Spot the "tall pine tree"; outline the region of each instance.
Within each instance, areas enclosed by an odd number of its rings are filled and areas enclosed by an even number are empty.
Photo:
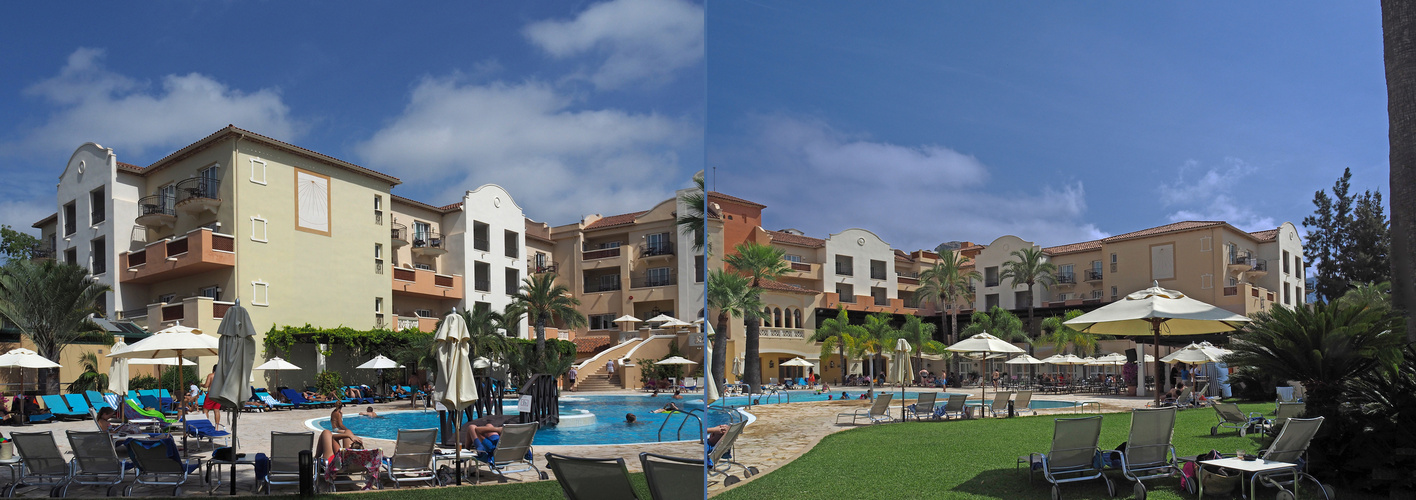
[[[1354,197],[1350,192],[1350,180],[1352,175],[1349,167],[1334,185],[1330,197],[1326,191],[1317,191],[1314,198],[1315,212],[1303,220],[1303,225],[1309,229],[1307,252],[1316,269],[1316,284],[1314,291],[1325,301],[1330,301],[1344,294],[1353,282],[1381,282],[1390,280],[1390,268],[1388,257],[1390,242],[1389,224],[1385,215],[1380,192],[1367,191]]]

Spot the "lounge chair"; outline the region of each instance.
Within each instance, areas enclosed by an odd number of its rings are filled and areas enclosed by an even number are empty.
[[[546,453],[547,467],[553,471],[567,500],[638,499],[637,495],[631,484],[625,462],[622,458],[582,458]],[[702,481],[701,465],[698,479]],[[701,492],[697,498],[702,498]]]
[[[642,452],[639,456],[653,500],[696,500],[704,498],[701,486],[703,484],[705,463],[703,459],[681,458]]]
[[[131,467],[128,463],[119,458],[109,436],[101,431],[77,431],[71,430],[66,432],[75,458],[70,461],[71,472],[70,480],[58,488],[58,496],[63,497],[71,485],[90,486],[107,487],[106,496],[112,496],[113,488],[126,480],[126,469]]]
[[[966,411],[967,407],[967,394],[950,394],[940,414],[943,418],[965,418],[967,415]]]
[[[998,417],[1000,413],[1007,415],[1008,403],[1014,393],[1006,391],[1001,391],[996,393],[992,403],[988,405],[988,409],[993,417]]]
[[[314,432],[272,432],[270,441],[271,445],[271,453],[269,457],[269,471],[259,486],[264,488],[266,494],[270,494],[273,486],[289,485],[298,486],[301,478],[301,471],[299,465],[299,455],[301,451],[313,451]]]
[[[198,443],[204,441],[215,446],[214,440],[219,439],[226,439],[230,437],[230,432],[217,429],[209,420],[203,419],[188,419],[185,423],[185,429],[188,436],[196,439]]]
[[[289,403],[283,403],[275,399],[273,396],[263,389],[257,390],[253,389],[253,396],[266,404],[269,408],[274,410],[285,409],[294,409],[297,405]]]
[[[109,403],[102,394],[97,391],[89,390],[84,392],[84,395],[87,399],[89,406],[95,410],[99,410],[106,407],[117,409]]]
[[[1143,500],[1146,496],[1145,480],[1181,475],[1182,471],[1177,465],[1175,451],[1171,443],[1173,435],[1177,408],[1154,408],[1152,409],[1136,409],[1132,411],[1131,427],[1125,449],[1121,453],[1121,466],[1123,477],[1135,482],[1132,489],[1135,498]]]
[[[70,467],[56,445],[52,432],[44,431],[42,432],[13,432],[10,436],[14,443],[16,453],[21,459],[19,477],[16,483],[10,484],[4,491],[4,497],[12,497],[18,488],[37,486],[51,486],[51,493],[55,492],[55,488],[66,482],[70,476]]]
[[[1251,429],[1263,426],[1265,420],[1259,412],[1243,413],[1236,403],[1217,403],[1213,404],[1219,422],[1211,428],[1211,436],[1217,435],[1219,428],[1236,429],[1241,437],[1246,436]]]
[[[138,402],[131,400],[126,400],[125,416],[129,421],[146,419],[154,421],[154,423],[169,424],[176,423],[176,420],[169,419],[167,415],[157,410],[143,408]]]
[[[1323,422],[1324,416],[1306,419],[1300,418],[1289,419],[1269,447],[1259,453],[1259,458],[1268,461],[1274,461],[1296,464],[1292,467],[1255,473],[1250,479],[1251,499],[1257,492],[1256,487],[1260,484],[1279,488],[1282,492],[1279,497],[1293,498],[1296,494],[1295,481],[1305,479],[1314,483],[1327,499],[1333,498],[1334,494],[1331,488],[1323,484],[1306,472],[1303,457],[1313,437]]]
[[[60,418],[87,418],[88,414],[86,406],[84,411],[81,412],[70,409],[64,399],[61,395],[42,395],[41,398],[46,408],[48,413],[52,413]]]
[[[177,415],[177,411],[164,410],[159,401],[155,396],[147,395],[140,395],[139,400],[143,407],[166,416],[173,416]]]
[[[378,483],[379,469],[382,463],[382,452],[378,449],[342,449],[335,452],[329,463],[323,463],[319,480],[316,485],[317,493],[325,491],[333,492],[337,490],[338,485],[356,485],[363,484],[362,489],[367,490],[372,488]],[[329,490],[321,490],[322,485],[328,485]]]
[[[1052,486],[1052,498],[1056,500],[1061,498],[1060,484],[1095,479],[1102,479],[1107,486],[1108,493],[1114,496],[1115,488],[1096,459],[1099,450],[1097,446],[1102,422],[1102,416],[1080,418],[1060,419],[1055,420],[1054,435],[1050,449],[1046,454],[1036,453],[1029,456],[1029,463],[1039,463],[1044,477]]]
[[[324,406],[326,404],[319,402],[313,402],[306,399],[297,391],[292,389],[284,389],[280,391],[286,398],[289,403],[295,405],[296,408],[312,408]]]
[[[838,413],[837,422],[839,424],[842,417],[850,416],[852,419],[851,423],[854,425],[859,418],[867,418],[869,423],[873,424],[877,422],[894,422],[893,418],[889,413],[889,405],[892,400],[893,394],[888,393],[879,395],[869,409],[863,410],[858,410],[848,413]]]
[[[926,416],[933,417],[938,393],[932,392],[924,392],[919,394],[916,403],[905,408],[905,412],[902,417],[914,416],[917,421],[921,419],[921,416]]]
[[[1279,434],[1287,422],[1291,419],[1301,417],[1306,411],[1306,403],[1284,402],[1277,405],[1274,418],[1269,420],[1264,423],[1266,433],[1273,435]]]
[[[71,393],[63,395],[64,400],[68,405],[71,411],[84,413],[87,416],[92,416],[93,412],[96,412],[97,408],[90,407],[88,402],[83,394]]]
[[[433,486],[438,478],[432,467],[433,451],[438,432],[436,428],[429,429],[399,429],[393,454],[383,460],[383,465],[386,476],[392,481],[395,489],[405,482],[426,482]]]
[[[1020,415],[1025,411],[1036,415],[1036,410],[1031,408],[1031,398],[1034,391],[1028,390],[1021,390],[1023,391],[1018,391],[1014,400],[1014,413]]]
[[[742,469],[745,477],[750,477],[758,473],[757,468],[747,466],[732,459],[736,439],[738,438],[745,427],[746,421],[730,424],[726,432],[713,447],[709,450],[707,460],[707,478],[711,481],[714,476],[724,476],[723,482],[724,486],[729,486],[740,481],[738,477],[731,474],[732,467],[736,466]]]
[[[131,496],[132,490],[135,486],[172,486],[172,496],[181,496],[181,489],[191,477],[190,473],[201,468],[201,459],[189,459],[184,461],[179,458],[175,442],[170,438],[163,439],[128,439],[127,444],[128,453],[138,469],[134,482],[124,488],[124,496]]]
[[[498,482],[507,482],[506,474],[533,471],[543,480],[549,477],[535,466],[532,442],[539,426],[538,422],[521,424],[506,424],[499,436],[496,448],[489,453],[479,450],[475,464],[474,473],[479,473],[481,465],[487,465],[490,471],[498,475]],[[515,469],[510,468],[518,465],[523,467]]]
[[[1286,387],[1276,387],[1277,398],[1276,403],[1288,403],[1299,402],[1295,394],[1295,388],[1290,386]]]
[[[1188,407],[1191,399],[1192,389],[1187,386],[1173,399],[1169,398],[1164,398],[1161,403],[1160,407]]]

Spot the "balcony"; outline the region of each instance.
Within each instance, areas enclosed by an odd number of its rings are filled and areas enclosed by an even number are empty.
[[[139,199],[139,215],[135,220],[136,224],[153,229],[164,227],[175,227],[176,220],[175,203],[174,197],[159,194],[145,197]]]
[[[877,296],[873,297],[874,306],[890,306],[890,301],[887,297],[883,296]]]
[[[1263,259],[1251,258],[1249,263],[1250,268],[1247,272],[1250,277],[1254,278],[1266,276],[1268,271],[1267,260]]]
[[[432,332],[436,331],[436,326],[439,320],[438,318],[429,318],[419,317],[415,315],[396,315],[394,324],[398,331],[402,331],[411,329],[426,332]]]
[[[1251,252],[1237,252],[1231,255],[1227,267],[1230,272],[1236,273],[1249,271],[1254,263]]]
[[[143,317],[147,319],[147,327],[151,332],[178,324],[193,328],[215,330],[226,313],[234,304],[233,302],[217,301],[208,297],[194,296],[184,298],[177,301],[150,304],[141,313],[137,310],[124,311],[124,317],[128,319]]]
[[[1074,273],[1060,273],[1056,275],[1056,283],[1060,285],[1076,285],[1076,277]]]
[[[185,213],[198,214],[207,210],[215,215],[221,203],[219,194],[220,178],[195,177],[181,181],[176,184],[177,197],[176,208]]]
[[[28,249],[31,260],[44,260],[53,259],[56,255],[54,246],[47,244],[36,244]]]
[[[582,260],[588,261],[591,260],[611,258],[619,257],[621,253],[620,247],[614,247],[593,249],[587,248],[582,248]]]
[[[674,272],[666,275],[646,276],[635,276],[631,277],[631,288],[644,288],[668,286],[673,286],[677,284],[676,275]]]
[[[1092,269],[1085,271],[1085,281],[1090,282],[1095,282],[1102,281],[1102,273],[1100,270]]]
[[[147,244],[144,249],[120,254],[119,261],[121,271],[120,281],[128,283],[148,284],[219,269],[235,268],[234,238],[230,235],[215,233],[206,228],[198,228],[178,238],[167,239]]]
[[[875,280],[886,280],[887,273],[883,270],[872,269],[870,275],[870,279]]]
[[[618,291],[623,287],[619,281],[604,283],[600,282],[597,278],[593,280],[587,280],[584,287],[584,293],[596,293]]]
[[[822,279],[821,272],[821,264],[817,263],[813,263],[792,261],[786,261],[789,268],[782,276],[786,278],[796,278],[814,280],[818,280]]]
[[[788,328],[762,327],[759,331],[759,336],[763,338],[801,339],[802,340],[806,339],[806,330],[798,328]]]
[[[422,232],[413,234],[412,247],[412,253],[417,256],[436,257],[447,253],[442,236],[438,233],[434,232]]]
[[[394,268],[392,279],[392,290],[395,295],[406,295],[437,299],[460,299],[464,298],[463,279],[462,275],[442,275],[429,270],[404,268]]]
[[[533,274],[556,273],[558,272],[558,265],[554,263],[544,263],[542,264],[528,263],[527,267],[528,273]]]
[[[852,266],[837,264],[835,267],[835,271],[836,275],[843,276],[853,276],[853,271]]]
[[[396,248],[408,245],[410,243],[408,231],[406,225],[395,223],[391,223],[391,245]]]
[[[643,243],[638,246],[640,259],[647,259],[657,257],[672,257],[675,253],[675,245],[671,242],[662,242],[654,244]]]

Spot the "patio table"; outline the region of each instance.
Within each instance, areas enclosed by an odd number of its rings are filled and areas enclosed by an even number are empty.
[[[1291,469],[1293,473],[1293,485],[1295,497],[1297,496],[1298,480],[1298,470],[1296,464],[1260,459],[1249,461],[1238,458],[1225,458],[1200,461],[1201,465],[1208,465],[1250,473],[1254,473],[1287,468]],[[1199,473],[1198,498],[1204,498],[1204,473]],[[1254,484],[1247,498],[1255,498],[1257,484]],[[1243,497],[1244,483],[1241,479],[1240,490]]]

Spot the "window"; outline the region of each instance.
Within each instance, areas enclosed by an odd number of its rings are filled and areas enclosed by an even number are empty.
[[[1282,252],[1282,271],[1285,275],[1290,274],[1290,259],[1289,261],[1290,252],[1286,250]]]
[[[431,265],[423,263],[414,263],[414,268],[419,270],[432,271],[436,271],[434,267]]]
[[[1074,264],[1063,264],[1058,266],[1057,281],[1059,283],[1071,284],[1076,282],[1076,277],[1074,271]]]
[[[646,273],[647,282],[645,286],[666,286],[672,284],[672,268],[668,267],[649,268]]]
[[[855,303],[855,298],[853,289],[853,285],[848,284],[838,283],[836,286],[836,292],[841,302],[850,303]]]
[[[99,238],[91,241],[91,249],[90,253],[91,267],[91,273],[95,275],[100,275],[106,273],[106,260],[105,243],[103,238]]]
[[[67,236],[73,235],[76,231],[76,204],[72,201],[64,205],[63,209],[64,223],[64,235]]]
[[[210,287],[201,288],[198,293],[199,296],[204,297],[210,298],[214,300],[220,300],[220,292],[221,290],[219,286],[208,286]]]
[[[778,328],[783,328],[783,321],[782,310],[779,308],[774,308],[772,311],[773,323],[772,327]]]
[[[253,158],[250,161],[250,182],[262,185],[267,185],[266,174],[267,165],[265,161],[259,159]]]
[[[799,255],[789,254],[784,255],[784,260],[791,262],[796,262],[798,263],[803,262],[803,257]]]
[[[645,247],[643,253],[644,256],[648,256],[669,255],[673,253],[670,238],[670,233],[656,233],[645,235]]]
[[[421,246],[420,243],[425,244],[431,237],[432,233],[430,224],[425,222],[415,221],[414,224],[414,246]]]
[[[1087,280],[1091,281],[1102,280],[1102,269],[1103,263],[1099,260],[1095,261],[1092,261],[1090,270],[1086,278]]]
[[[161,213],[171,214],[176,201],[176,187],[175,183],[170,183],[158,188],[157,193],[159,196],[160,209]]]
[[[514,295],[518,293],[520,286],[520,280],[519,271],[514,268],[505,268],[505,293],[508,295]]]
[[[504,253],[506,257],[515,258],[519,257],[520,237],[519,233],[507,230],[504,235],[504,243],[505,251]]]
[[[199,186],[201,191],[200,196],[204,198],[216,199],[219,198],[219,185],[220,181],[219,166],[212,166],[199,170],[199,176],[201,180]]]
[[[374,258],[377,260],[382,260],[383,256],[383,251],[382,253],[383,245],[380,243],[375,243],[374,248]]]
[[[620,274],[609,274],[607,275],[602,275],[598,277],[599,291],[611,291],[620,289]]]
[[[1112,286],[1110,289],[1110,294],[1111,300],[1116,300],[1118,297],[1118,291],[1116,286]]]
[[[874,260],[870,260],[870,277],[874,280],[886,280],[886,264],[884,261]]]
[[[158,297],[157,303],[173,303],[176,298],[176,294],[163,294]]]
[[[106,199],[104,195],[104,188],[100,187],[90,193],[90,225],[96,225],[106,221]]]
[[[1118,259],[1116,253],[1110,253],[1110,273],[1116,273],[1118,269]]]
[[[251,231],[251,240],[264,243],[268,242],[267,235],[268,224],[266,220],[258,216],[252,216],[251,219],[252,226]]]
[[[490,264],[483,262],[474,262],[474,289],[483,292],[489,292],[491,288],[490,283]]]
[[[383,312],[383,297],[375,297],[374,312],[379,313]]]
[[[1295,270],[1295,275],[1302,279],[1304,274],[1305,270],[1300,257],[1295,255],[1293,258],[1293,263]]]
[[[77,265],[77,253],[75,248],[70,248],[65,251],[65,263],[72,265]]]
[[[251,297],[252,305],[259,306],[269,306],[269,284],[256,280],[258,281],[252,281],[252,295]]]
[[[374,217],[376,225],[382,225],[383,214],[382,207],[382,199],[381,195],[375,195],[373,199],[374,201]]]
[[[1283,285],[1283,301],[1285,305],[1291,305],[1291,288],[1289,283],[1285,282]]]
[[[997,266],[985,267],[985,282],[984,286],[988,287],[999,286],[999,269]]]
[[[1201,277],[1201,289],[1213,289],[1213,274],[1202,274]]]
[[[1102,294],[1101,290],[1093,290],[1091,294],[1091,298],[1094,299],[1099,300],[1102,298]]]
[[[871,287],[871,295],[874,301],[874,304],[878,306],[889,306],[889,300],[885,288],[879,287]]]
[[[1015,304],[1015,308],[1019,308],[1026,307],[1031,304],[1031,299],[1029,291],[1015,291],[1014,294]]]
[[[489,234],[489,224],[474,221],[473,226],[473,246],[475,250],[486,252],[490,251]]]
[[[990,310],[994,307],[999,307],[999,294],[993,293],[995,294],[986,294],[985,297],[985,305],[984,303],[985,310]]]
[[[486,302],[478,301],[474,302],[473,309],[475,311],[483,311],[483,312],[491,310],[491,304]]]
[[[849,256],[837,255],[835,258],[836,275],[853,276],[853,258]]]
[[[601,314],[599,315],[591,315],[588,317],[589,327],[590,330],[612,330],[617,328],[617,326],[613,320],[617,317],[613,314]]]
[[[1207,252],[1212,251],[1212,237],[1201,237],[1199,244],[1201,252]]]
[[[695,281],[698,283],[703,283],[705,279],[705,266],[704,264],[705,260],[703,255],[695,256]]]
[[[433,312],[429,309],[415,309],[414,314],[415,316],[425,318],[429,318],[433,317]]]

